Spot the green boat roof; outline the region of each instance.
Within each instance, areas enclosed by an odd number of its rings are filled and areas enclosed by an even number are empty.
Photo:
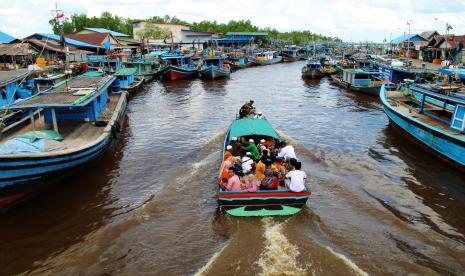
[[[95,77],[102,76],[104,75],[103,72],[95,71],[89,71],[87,72],[86,72],[80,75],[80,76]]]
[[[244,119],[239,119],[232,122],[230,129],[230,136],[229,134],[230,139],[233,137],[240,137],[252,135],[257,135],[268,136],[279,140],[280,139],[276,132],[273,128],[271,124],[265,119],[251,118],[242,118]]]
[[[302,209],[300,208],[299,208],[288,206],[283,205],[281,210],[268,210],[264,209],[251,211],[247,211],[245,206],[234,208],[235,209],[226,210],[227,213],[233,216],[242,216],[246,217],[255,216],[288,216],[293,215],[297,213]]]
[[[137,68],[122,68],[118,70],[115,74],[117,76],[118,76],[135,75],[137,72]]]

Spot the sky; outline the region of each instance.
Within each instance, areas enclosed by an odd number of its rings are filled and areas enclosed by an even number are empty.
[[[142,19],[157,15],[162,16],[166,15],[175,16],[189,22],[205,20],[215,20],[219,22],[226,22],[230,20],[250,19],[252,23],[260,27],[272,27],[280,31],[301,30],[308,30],[328,36],[336,36],[346,41],[358,42],[363,41],[371,41],[380,42],[386,39],[394,38],[409,32],[407,21],[412,21],[410,33],[421,33],[422,31],[437,30],[441,33],[445,33],[446,22],[454,28],[449,32],[459,35],[465,34],[465,0],[352,0],[245,0],[223,1],[201,0],[139,0],[135,1],[125,0],[65,0],[57,2],[59,9],[63,10],[66,16],[76,13],[84,13],[90,16],[98,16],[104,11],[108,11],[119,16]],[[45,0],[0,0],[0,30],[18,38],[22,38],[34,33],[45,32],[52,32],[48,22],[51,17],[51,11],[55,5],[55,1]]]

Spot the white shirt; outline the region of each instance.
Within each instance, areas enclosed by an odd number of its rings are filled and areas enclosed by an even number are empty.
[[[251,171],[252,169],[252,165],[253,161],[252,159],[248,157],[244,157],[242,161],[242,165],[241,163],[243,173],[245,173],[245,174]]]
[[[292,170],[286,174],[286,178],[290,178],[290,183],[288,188],[293,192],[301,192],[306,189],[304,183],[307,178],[305,172],[300,170]]]
[[[288,145],[283,148],[282,148],[277,157],[284,158],[285,160],[289,160],[291,158],[297,159],[295,153],[294,149],[292,145]]]

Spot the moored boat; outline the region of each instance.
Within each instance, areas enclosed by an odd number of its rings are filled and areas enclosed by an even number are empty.
[[[167,54],[161,56],[162,61],[163,65],[160,71],[160,74],[164,80],[169,80],[188,79],[197,77],[199,67],[198,63],[192,63],[192,55],[174,54]]]
[[[225,63],[230,65],[231,67],[231,69],[240,69],[245,68],[251,65],[251,63],[248,59],[244,53],[240,52],[234,52],[228,54]]]
[[[291,62],[296,61],[301,59],[301,56],[298,55],[298,51],[297,49],[289,48],[288,49],[284,49],[280,51],[280,55],[281,55],[284,62]]]
[[[380,72],[367,71],[360,69],[342,69],[342,71],[340,74],[331,76],[331,80],[333,80],[335,84],[347,89],[365,94],[374,95],[378,96],[380,89],[382,85],[382,80],[378,77]]]
[[[135,68],[136,70],[135,76],[141,78],[143,78],[144,82],[148,82],[154,79],[155,75],[157,75],[158,74],[159,66],[156,61],[150,60],[139,60],[137,61],[128,61],[122,62],[121,67],[124,68]]]
[[[125,68],[118,70],[114,75],[117,79],[117,83],[119,80],[119,84],[121,89],[126,91],[131,95],[135,92],[141,88],[144,82],[144,78],[140,76],[136,76],[137,72],[137,68]]]
[[[127,93],[112,93],[112,86],[116,78],[112,76],[94,77],[81,76],[67,80],[66,84],[61,85],[47,92],[40,93],[10,107],[13,110],[23,110],[29,113],[38,109],[43,109],[43,116],[37,119],[31,116],[30,123],[0,140],[0,205],[0,210],[4,210],[37,192],[44,189],[54,182],[59,172],[64,172],[86,163],[94,159],[102,153],[119,134],[126,107]]]
[[[268,52],[263,52],[255,54],[249,57],[250,62],[251,62],[256,65],[268,65],[281,62],[282,60],[282,56],[278,55],[278,52],[274,51],[266,51]]]
[[[217,195],[219,207],[230,215],[237,216],[263,216],[292,215],[298,213],[305,205],[311,193],[307,187],[303,190],[299,192],[293,192],[286,188],[278,186],[279,188],[271,190],[257,190],[253,192],[247,190],[233,191],[229,191],[222,186],[223,181],[220,176],[217,187]],[[262,118],[243,118],[234,120],[230,126],[224,140],[223,151],[226,151],[228,144],[233,141],[233,137],[242,137],[259,141],[262,139],[279,143],[281,139],[268,121]],[[220,174],[224,170],[226,162],[223,162]]]
[[[409,138],[433,154],[453,165],[461,170],[465,170],[465,99],[459,98],[437,93],[408,84],[405,84],[398,89],[390,88],[383,85],[380,92],[380,96],[384,110],[389,119],[391,124],[398,129]],[[420,100],[413,93],[422,95]],[[435,101],[427,100],[427,98],[436,100]]]
[[[322,67],[321,63],[317,60],[308,60],[306,64],[302,69],[302,77],[305,78],[316,79],[321,78],[325,76],[324,72],[322,71]]]
[[[231,70],[229,65],[224,63],[224,58],[221,56],[207,56],[209,57],[204,57],[204,62],[199,68],[199,72],[201,77],[207,79],[215,79],[229,77],[231,73]]]

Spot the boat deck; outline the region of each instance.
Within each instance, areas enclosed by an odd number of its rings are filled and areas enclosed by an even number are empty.
[[[450,129],[448,124],[424,114],[420,114],[420,109],[406,103],[410,102],[414,102],[419,105],[420,101],[417,100],[412,97],[408,97],[404,96],[403,92],[399,91],[386,91],[386,96],[388,101],[390,105],[394,107],[400,111],[420,121],[437,129],[447,133],[451,135],[465,139],[465,135]],[[440,107],[434,104],[426,102],[424,110],[427,111],[441,111],[443,107]],[[444,110],[445,114],[451,114],[451,111],[448,110]],[[444,119],[448,120],[449,119],[444,115]]]
[[[62,121],[58,123],[58,129],[64,140],[61,141],[66,148],[75,148],[83,146],[96,140],[103,132],[105,128],[104,126],[96,126],[89,122],[76,122]],[[43,115],[35,121],[35,127],[30,123],[19,130],[7,136],[0,139],[0,144],[17,136],[33,130],[42,130],[53,129],[53,125],[44,123]],[[109,122],[118,104],[121,95],[118,94],[109,96],[109,102],[106,109],[100,116],[99,120]]]
[[[71,105],[79,103],[90,97],[88,93],[97,92],[98,88],[108,81],[113,76],[95,77],[87,77],[79,77],[68,80],[67,82],[60,86],[51,90],[50,92],[38,94],[38,95],[25,100],[13,106],[13,108],[18,109],[37,106],[56,105]]]
[[[31,72],[27,69],[17,69],[19,70],[1,71],[0,72],[0,84],[1,84],[10,80],[12,80],[25,74],[29,72]]]

